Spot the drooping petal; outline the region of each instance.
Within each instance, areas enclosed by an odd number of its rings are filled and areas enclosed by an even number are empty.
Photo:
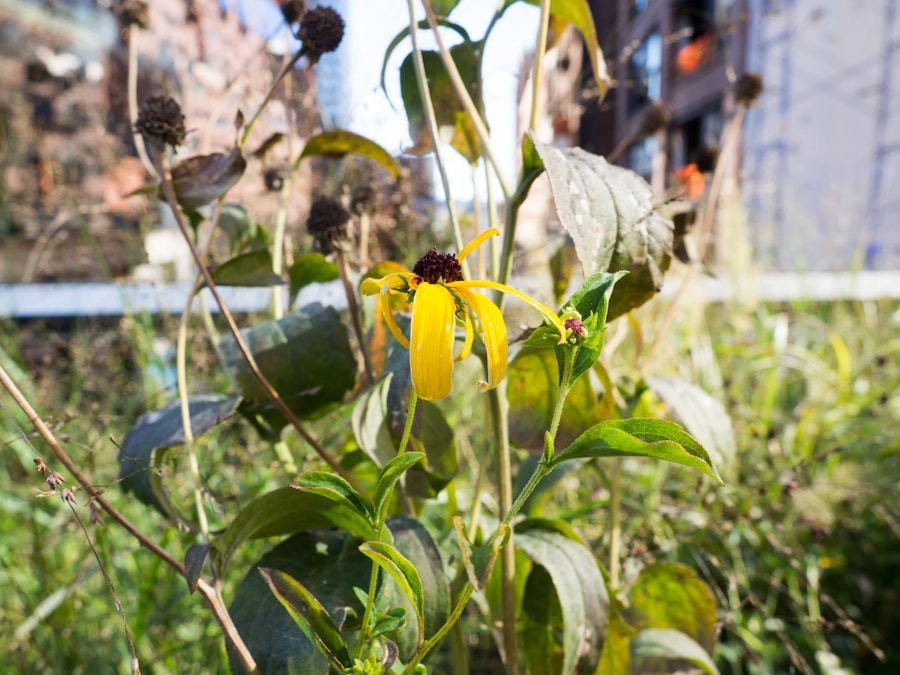
[[[486,297],[457,286],[454,290],[466,300],[479,317],[482,329],[487,357],[488,373],[488,380],[479,384],[479,388],[483,391],[494,388],[500,384],[507,372],[508,360],[508,353],[507,334],[502,314],[498,307]]]
[[[360,285],[360,290],[363,295],[374,295],[386,287],[393,289],[408,285],[410,277],[414,276],[410,273],[392,273],[377,279],[371,278],[367,278],[362,281]]]
[[[449,283],[447,286],[456,290],[476,288],[487,288],[496,290],[513,296],[529,304],[540,312],[558,331],[560,335],[560,345],[566,340],[566,330],[562,321],[556,313],[541,303],[522,292],[508,286],[495,282],[484,280],[470,280]]]
[[[466,358],[470,352],[473,340],[473,328],[471,320],[467,311],[466,310],[465,319],[465,338],[463,347],[461,351],[454,360],[458,362]]]
[[[413,382],[417,395],[424,400],[434,400],[444,397],[450,392],[453,363],[453,349],[455,314],[456,308],[454,299],[450,293],[443,285],[421,282],[418,286],[413,307],[410,347],[410,365]]]
[[[410,344],[402,332],[393,316],[393,308],[391,296],[391,289],[388,283],[382,286],[379,299],[383,316],[388,327],[395,338],[404,348],[409,349]]]
[[[489,228],[480,234],[474,239],[468,243],[456,257],[459,262],[462,262],[466,256],[488,239],[501,233],[498,228]]]

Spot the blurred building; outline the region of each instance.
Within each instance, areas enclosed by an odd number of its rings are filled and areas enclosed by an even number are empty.
[[[588,151],[610,156],[647,177],[661,196],[680,168],[696,162],[702,169],[720,143],[722,127],[734,112],[732,85],[743,72],[759,72],[766,87],[756,106],[746,115],[740,152],[729,170],[740,186],[748,234],[758,262],[767,270],[807,270],[890,269],[900,266],[900,52],[900,25],[896,0],[861,0],[853,3],[822,0],[590,0],[602,48],[616,85],[601,104],[583,97],[580,124],[554,126]],[[656,133],[642,134],[641,123],[656,103],[662,103],[672,115],[668,127]]]

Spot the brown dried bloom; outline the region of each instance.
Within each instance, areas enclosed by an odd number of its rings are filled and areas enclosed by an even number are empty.
[[[297,36],[302,42],[307,57],[314,64],[322,54],[336,50],[342,41],[344,30],[344,22],[340,14],[330,7],[317,7],[308,11],[302,18]]]
[[[148,3],[140,0],[125,0],[115,6],[114,11],[119,21],[120,27],[124,30],[133,27],[141,29],[148,29],[150,24]]]
[[[315,250],[326,255],[335,251],[345,242],[349,240],[349,233],[347,225],[350,220],[350,215],[344,208],[338,200],[325,196],[319,196],[312,203],[307,223],[307,230],[313,237]]]
[[[663,104],[659,103],[655,103],[644,112],[641,119],[638,133],[640,137],[647,137],[668,126],[671,120],[671,114],[668,108]]]
[[[306,4],[305,0],[283,0],[281,3],[281,10],[286,22],[289,24],[293,24],[299,22],[306,12]]]
[[[735,85],[734,91],[737,102],[747,106],[751,105],[758,99],[764,88],[764,82],[763,78],[759,73],[748,72],[741,75],[738,79]]]
[[[360,215],[364,213],[370,215],[374,213],[376,209],[377,196],[375,190],[371,187],[367,185],[357,187],[353,193],[351,199],[351,205],[350,209],[353,214]]]
[[[142,135],[148,144],[159,147],[169,145],[175,148],[183,144],[186,136],[185,119],[179,104],[169,96],[155,96],[147,100],[140,108],[135,126],[135,130]]]

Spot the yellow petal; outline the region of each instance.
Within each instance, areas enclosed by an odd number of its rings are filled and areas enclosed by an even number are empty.
[[[385,283],[382,287],[379,299],[381,305],[381,309],[387,325],[397,341],[406,349],[410,349],[410,344],[402,332],[393,316],[393,308],[391,296],[391,289],[389,285]]]
[[[489,238],[500,234],[500,230],[497,228],[489,228],[480,234],[474,239],[468,243],[456,257],[458,261],[462,262],[466,256],[483,243]]]
[[[465,338],[463,347],[460,353],[454,360],[458,362],[467,357],[470,352],[473,340],[473,327],[468,312],[466,312],[465,319]]]
[[[367,278],[362,281],[360,285],[360,290],[363,295],[374,295],[384,288],[388,287],[394,289],[409,283],[409,279],[413,276],[411,273],[392,273],[377,279],[371,278]]]
[[[495,304],[482,295],[457,287],[457,291],[469,304],[479,317],[481,323],[487,357],[488,373],[488,381],[479,383],[479,388],[483,391],[494,388],[500,384],[507,372],[508,358],[507,333],[501,311]]]
[[[413,382],[417,395],[424,400],[434,400],[444,397],[450,392],[453,363],[453,349],[455,314],[455,302],[449,291],[442,285],[423,282],[418,285],[413,308],[410,347],[410,365]]]
[[[566,341],[566,330],[564,324],[557,314],[543,304],[524,293],[508,286],[495,282],[484,280],[472,280],[468,281],[461,281],[448,283],[446,287],[455,289],[486,288],[493,289],[513,296],[529,304],[536,309],[556,328],[560,335],[560,344]]]

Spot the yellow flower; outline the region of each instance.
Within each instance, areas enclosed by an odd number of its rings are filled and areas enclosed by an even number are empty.
[[[364,295],[380,294],[380,305],[387,324],[396,339],[410,351],[411,374],[416,393],[421,399],[432,400],[444,397],[450,392],[453,363],[466,357],[471,349],[473,333],[470,311],[474,311],[480,322],[487,356],[488,380],[478,384],[482,391],[496,387],[505,377],[507,369],[507,333],[499,307],[472,288],[494,289],[514,296],[535,307],[560,332],[560,344],[566,340],[566,330],[560,318],[547,307],[523,293],[505,285],[487,280],[463,280],[460,263],[467,255],[489,238],[498,234],[500,230],[493,228],[484,232],[464,247],[458,256],[439,254],[434,248],[418,261],[411,272],[392,273],[380,279],[365,279],[360,287]],[[408,341],[393,318],[391,293],[405,295],[412,304],[411,337]],[[454,331],[457,318],[465,325],[465,340],[459,356],[453,357]]]

